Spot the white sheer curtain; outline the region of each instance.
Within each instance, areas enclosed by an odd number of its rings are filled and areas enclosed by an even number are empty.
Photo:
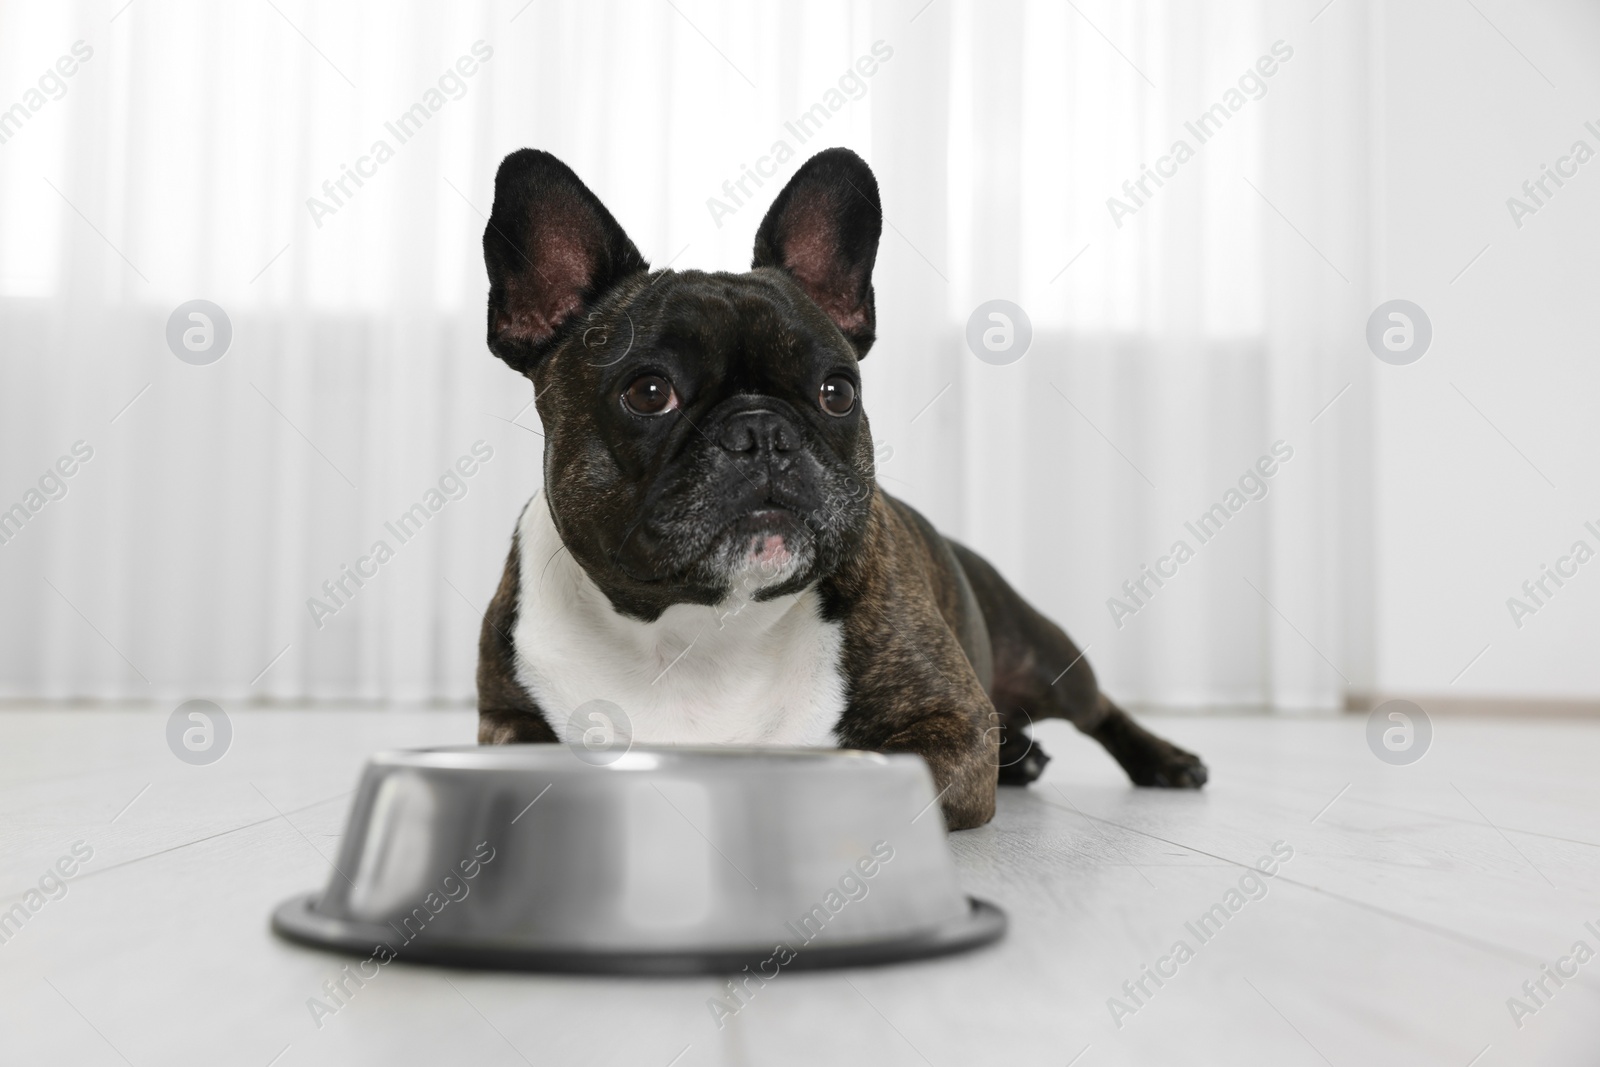
[[[80,439],[94,452],[0,549],[0,695],[15,697],[460,700],[471,696],[478,613],[492,591],[517,509],[539,483],[540,440],[527,386],[484,350],[479,240],[497,160],[524,144],[553,150],[590,182],[654,264],[742,270],[761,211],[803,157],[832,144],[852,146],[878,171],[888,220],[878,268],[880,341],[864,367],[883,484],[983,553],[1080,641],[1111,691],[1135,703],[1332,706],[1370,682],[1366,360],[1334,337],[1359,337],[1367,293],[1367,11],[1364,5],[1025,3],[538,3],[0,5],[0,64],[25,112],[0,146],[0,507],[11,507]],[[1008,367],[979,362],[962,339],[972,309],[993,297],[1017,302],[1033,321],[1032,349]],[[224,307],[234,335],[226,356],[204,367],[175,359],[164,336],[173,309],[197,297]],[[1280,440],[1294,449],[1267,484],[1204,546],[1184,530]],[[1196,553],[1135,602],[1121,588],[1185,538]],[[386,527],[435,488],[442,505],[403,543]],[[1242,100],[1203,144],[1184,128],[1232,91]],[[359,588],[342,574],[381,539],[394,551]],[[80,40],[93,52],[70,76],[46,77]],[[1177,169],[1131,198],[1145,166]],[[1282,41],[1272,75],[1239,81]],[[1182,138],[1195,150],[1182,164],[1158,164]],[[449,474],[478,445],[471,478]],[[417,103],[428,117],[391,129]],[[1115,222],[1110,196],[1137,209]],[[1109,597],[1139,610],[1114,620]]]

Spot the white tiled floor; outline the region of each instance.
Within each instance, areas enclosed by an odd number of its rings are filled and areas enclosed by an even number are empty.
[[[1365,748],[1362,719],[1197,718],[1156,720],[1155,728],[1208,758],[1213,782],[1201,795],[1132,790],[1097,746],[1052,722],[1039,735],[1055,759],[1043,783],[1004,792],[995,822],[951,838],[968,890],[1002,904],[1013,924],[1001,946],[953,960],[879,969],[783,975],[720,1032],[705,1007],[715,981],[586,979],[390,966],[318,1029],[305,1003],[347,960],[276,941],[266,923],[277,901],[325,881],[360,762],[374,748],[463,742],[472,736],[471,712],[236,712],[231,751],[212,767],[186,766],[165,748],[165,712],[10,711],[0,714],[0,905],[8,906],[80,839],[95,852],[62,899],[47,902],[0,950],[0,1062],[96,1064],[634,1064],[650,1067],[750,1064],[1063,1065],[1236,1064],[1487,1067],[1600,1063],[1600,958],[1589,962],[1517,1027],[1506,1001],[1581,939],[1600,952],[1600,868],[1600,722],[1437,720],[1432,751],[1410,768],[1384,765]],[[1186,929],[1279,840],[1295,850],[1262,899],[1248,903],[1205,945]],[[1181,938],[1195,954],[1117,1028],[1106,1001]]]

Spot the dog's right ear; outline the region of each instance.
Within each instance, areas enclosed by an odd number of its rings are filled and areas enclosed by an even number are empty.
[[[607,209],[568,167],[548,152],[524,148],[506,157],[497,171],[493,209],[482,240],[489,284],[487,341],[491,350],[513,368],[526,374],[551,347],[566,326],[592,301],[627,276],[649,269],[645,260]]]

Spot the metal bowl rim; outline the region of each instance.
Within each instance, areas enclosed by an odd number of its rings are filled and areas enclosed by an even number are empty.
[[[410,945],[395,953],[394,959],[473,968],[565,973],[636,974],[662,976],[733,973],[772,955],[772,946],[700,950],[587,950],[568,948],[541,948],[443,940]],[[880,965],[940,957],[979,948],[1001,939],[1010,922],[998,905],[967,895],[968,910],[961,917],[935,927],[878,939],[861,939],[800,949],[783,970],[799,970]],[[270,925],[274,934],[301,945],[353,955],[372,955],[390,931],[385,927],[324,916],[313,908],[321,893],[315,891],[294,895],[274,909]]]
[[[559,742],[497,745],[461,745],[382,750],[369,757],[369,767],[457,771],[535,770],[545,772],[570,768],[574,773],[608,770],[615,773],[628,772],[703,770],[735,770],[760,764],[763,771],[799,773],[850,771],[923,762],[919,756],[827,747],[634,745],[609,762],[596,764],[574,757],[568,744]]]

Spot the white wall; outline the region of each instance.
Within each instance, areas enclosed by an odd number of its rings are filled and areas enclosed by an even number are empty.
[[[1376,218],[1379,298],[1409,298],[1427,309],[1436,330],[1432,350],[1408,367],[1379,366],[1375,379],[1376,646],[1379,689],[1465,696],[1531,695],[1600,699],[1600,560],[1592,561],[1518,630],[1505,602],[1581,537],[1600,551],[1600,539],[1582,528],[1584,520],[1600,520],[1600,348],[1596,335],[1596,294],[1600,292],[1600,157],[1590,162],[1518,230],[1505,201],[1580,138],[1600,153],[1600,136],[1583,128],[1586,119],[1600,126],[1600,11],[1591,3],[1522,4],[1476,0],[1485,18],[1457,0],[1410,0],[1385,6],[1379,214]],[[1451,281],[1486,244],[1489,248],[1465,274]]]

